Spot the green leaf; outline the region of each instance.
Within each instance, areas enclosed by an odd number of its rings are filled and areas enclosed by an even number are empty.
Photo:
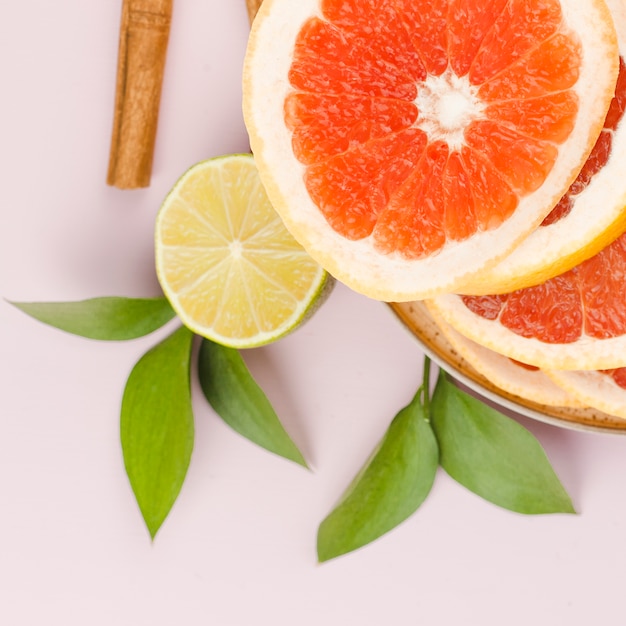
[[[344,494],[339,504],[322,522],[318,531],[317,548],[319,562],[326,561],[364,546],[391,530],[415,512],[430,492],[438,466],[438,453],[436,440],[424,413],[422,401],[422,387],[412,402],[398,413],[375,451]]]
[[[186,327],[182,327],[150,350],[137,362],[128,379],[123,396],[121,414],[121,441],[126,471],[138,504],[150,534],[153,539],[177,498],[185,478],[193,449],[194,429],[190,385],[190,359],[193,335]]]
[[[104,340],[127,340],[146,335],[161,327],[176,315],[166,298],[146,298],[100,297],[76,302],[10,302],[15,306],[32,317],[44,323],[73,334],[93,339]]]
[[[307,467],[305,459],[285,430],[267,397],[251,375],[240,353],[237,350],[203,339],[199,353],[198,374],[201,387],[206,398],[218,415],[236,431],[251,441],[276,454]]]
[[[565,513],[574,513],[572,502],[555,473],[542,447],[533,435],[520,424],[459,389],[451,381],[446,373],[440,370],[431,405],[431,420],[439,444],[441,464],[450,476],[470,490],[487,500],[504,508],[524,514]]]

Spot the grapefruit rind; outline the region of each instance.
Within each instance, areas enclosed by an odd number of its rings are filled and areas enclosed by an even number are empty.
[[[614,89],[618,67],[617,39],[606,4],[601,0],[563,0],[561,4],[566,25],[578,35],[583,51],[580,77],[575,87],[580,106],[575,128],[559,149],[559,157],[544,183],[538,190],[522,198],[516,212],[497,229],[479,233],[462,242],[447,243],[437,254],[418,260],[408,260],[394,254],[384,255],[375,250],[370,239],[349,240],[333,231],[309,196],[303,181],[305,169],[292,152],[291,135],[285,126],[283,108],[286,97],[292,91],[288,79],[293,47],[300,28],[311,15],[321,17],[320,0],[265,0],[253,24],[244,63],[243,80],[243,108],[245,121],[261,178],[273,205],[292,234],[315,260],[334,276],[354,290],[374,299],[399,302],[433,297],[438,294],[461,291],[463,284],[504,258],[535,229],[568,188],[588,156],[602,127]]]
[[[596,254],[626,230],[626,179],[623,175],[623,165],[626,161],[626,120],[624,115],[613,132],[610,157],[605,166],[595,174],[587,188],[579,194],[569,214],[553,224],[542,226],[534,231],[502,261],[482,271],[463,286],[460,292],[469,295],[485,295],[509,292],[541,283],[568,270]],[[620,55],[626,57],[626,5],[620,0],[606,0],[615,25]]]

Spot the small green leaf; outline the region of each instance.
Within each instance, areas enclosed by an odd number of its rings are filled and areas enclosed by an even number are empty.
[[[421,388],[411,403],[397,414],[375,451],[344,494],[339,504],[322,522],[318,531],[317,546],[318,558],[321,563],[364,546],[391,530],[415,512],[431,490],[438,464],[438,453],[436,440],[424,413]]]
[[[32,317],[44,323],[73,334],[93,339],[104,340],[127,340],[146,335],[161,327],[176,315],[166,298],[146,298],[100,297],[76,302],[10,302],[15,306]]]
[[[149,351],[137,362],[128,379],[123,396],[121,414],[121,441],[126,471],[138,504],[150,534],[153,539],[177,498],[185,478],[193,449],[194,429],[190,385],[190,359],[193,334],[186,327],[182,327]]]
[[[285,430],[267,397],[252,376],[238,350],[226,347],[205,339],[201,343],[198,367],[199,380],[205,397],[219,416],[236,431],[251,441],[272,452],[306,467],[306,461]]]
[[[572,502],[555,473],[542,447],[533,435],[514,420],[493,409],[456,387],[441,369],[431,403],[432,424],[439,444],[441,464],[450,476],[470,490],[487,500],[504,508],[524,514],[565,513],[574,513]]]

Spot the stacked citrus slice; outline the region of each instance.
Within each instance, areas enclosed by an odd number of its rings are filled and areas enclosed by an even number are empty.
[[[478,296],[443,295],[431,300],[427,304],[431,311],[467,338],[501,355],[538,368],[555,383],[578,401],[613,415],[626,418],[626,234],[622,234],[599,253],[564,273],[537,285],[505,294]],[[474,368],[485,373],[480,364],[473,361]]]
[[[511,395],[529,400],[540,405],[563,407],[577,407],[586,405],[572,394],[556,383],[543,371],[539,368],[522,363],[506,357],[473,341],[456,331],[441,318],[429,312],[433,319],[453,349],[470,365],[495,386]],[[422,314],[429,314],[428,310]]]
[[[265,0],[253,26],[244,65],[244,116],[262,181],[272,204],[295,239],[329,272],[365,296],[392,302],[424,301],[458,350],[482,364],[489,361],[493,380],[511,363],[527,372],[520,394],[539,394],[544,404],[593,404],[594,396],[618,398],[600,407],[620,416],[626,351],[626,179],[620,171],[626,159],[626,68],[621,54],[626,52],[626,6],[619,0],[282,0]]]
[[[577,402],[626,419],[626,235],[622,234],[626,185],[619,173],[625,157],[621,147],[626,138],[623,116],[626,105],[626,73],[622,57],[614,96],[601,134],[588,161],[570,190],[553,210],[546,226],[542,226],[503,262],[480,277],[492,295],[457,296],[443,295],[432,300],[427,304],[439,319],[444,319],[460,332],[464,341],[478,341],[486,352],[472,362],[474,367],[485,374],[485,363],[493,360],[495,353],[514,359],[500,361],[501,371],[518,361],[534,366],[539,374],[547,377]],[[616,219],[609,218],[609,227],[590,245],[577,247],[576,239],[569,236],[573,222],[581,219],[591,227],[603,230],[608,213],[603,212],[609,204]],[[626,51],[626,12],[621,3],[610,0],[609,5],[616,26],[620,52]],[[542,245],[554,262],[552,268],[545,266],[540,271],[542,282],[530,280],[521,265],[536,266]],[[566,271],[554,275],[554,268],[569,268],[573,257],[581,261]],[[536,388],[518,394],[532,399]],[[475,284],[473,293],[484,294],[488,291]]]
[[[568,191],[536,230],[500,263],[483,272],[463,288],[465,293],[479,294],[505,292],[540,283],[567,270],[598,252],[626,229],[626,185],[620,181],[618,172],[626,159],[626,133],[623,129],[622,119],[626,106],[626,67],[621,56],[616,91],[602,130],[584,166]],[[625,20],[618,31],[626,39],[626,15]],[[626,51],[626,40],[620,39],[620,51]]]
[[[475,341],[509,357],[539,367],[549,369],[604,369],[620,367],[625,364],[626,354],[626,234],[623,234],[598,254],[570,270],[541,284],[505,294],[482,296],[463,296],[448,294],[429,301],[429,306],[457,330]]]
[[[602,0],[265,0],[253,24],[244,67],[244,112],[251,143],[269,198],[292,234],[319,263],[352,288],[376,299],[407,301],[461,290],[506,256],[538,227],[573,183],[600,135],[615,88],[619,57],[613,19]],[[608,226],[587,234],[583,246],[605,231]],[[613,212],[606,223],[617,220]]]

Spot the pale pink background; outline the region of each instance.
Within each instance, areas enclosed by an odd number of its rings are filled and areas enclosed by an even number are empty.
[[[581,515],[523,518],[479,500],[440,472],[431,496],[417,514],[391,534],[363,550],[322,566],[315,565],[315,530],[382,434],[394,413],[410,399],[420,379],[421,350],[385,307],[339,287],[316,317],[298,333],[272,346],[248,354],[249,363],[314,468],[310,473],[254,447],[220,422],[195,389],[197,428],[195,451],[182,495],[152,546],[124,475],[118,435],[118,415],[123,385],[133,363],[164,333],[127,343],[109,344],[75,338],[33,321],[0,301],[0,623],[9,626],[60,624],[65,626],[278,625],[425,625],[623,624],[626,547],[626,438],[574,432],[521,420],[539,436]],[[186,167],[204,158],[248,149],[240,108],[240,74],[248,27],[244,0],[177,0],[172,29],[152,185],[144,191],[118,191],[105,185],[113,100],[120,1],[34,0],[5,4],[0,22],[0,171],[3,191],[0,212],[0,296],[17,300],[72,300],[103,295],[149,296],[159,294],[153,267],[153,220],[164,195]]]

